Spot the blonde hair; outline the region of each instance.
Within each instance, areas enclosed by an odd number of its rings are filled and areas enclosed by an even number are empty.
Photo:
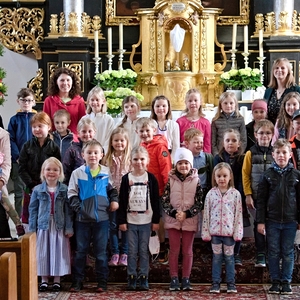
[[[204,117],[205,115],[202,110],[202,96],[199,90],[195,88],[191,88],[193,89],[188,90],[185,96],[185,103],[187,102],[191,94],[196,93],[194,94],[199,94],[200,98],[200,103],[201,103],[199,108],[198,113],[200,117]],[[183,112],[184,113],[188,113],[188,109],[187,106]]]
[[[230,97],[234,100],[235,104],[235,112],[236,116],[240,117],[242,116],[239,111],[238,102],[236,97],[234,93],[232,92],[223,92],[220,97],[219,100],[218,108],[216,114],[213,118],[212,121],[219,119],[222,113],[222,103],[229,97]]]
[[[97,129],[95,124],[90,118],[86,117],[84,117],[80,119],[77,125],[77,132],[81,131],[81,129],[85,126],[91,126],[94,130],[96,133]]]
[[[234,187],[234,177],[233,172],[231,167],[228,163],[224,162],[219,162],[214,168],[212,174],[212,186],[214,187],[218,187],[217,183],[215,179],[215,175],[217,171],[222,170],[220,169],[225,168],[229,170],[231,177],[230,181],[229,179],[228,188],[232,187],[233,189]]]
[[[41,181],[45,181],[46,180],[43,174],[45,169],[48,164],[52,163],[59,167],[60,171],[60,175],[58,179],[58,181],[63,182],[64,178],[64,175],[62,163],[56,158],[55,157],[51,157],[47,159],[43,162],[41,169],[40,175]]]
[[[157,125],[158,126],[156,121],[147,117],[141,117],[143,118],[139,118],[136,123],[136,128],[137,130],[144,127],[149,126],[153,128],[153,129],[157,129]]]
[[[295,85],[295,79],[293,75],[292,68],[290,62],[287,58],[279,58],[275,60],[272,66],[271,73],[271,78],[268,87],[276,89],[278,88],[278,83],[276,78],[274,75],[274,71],[276,68],[280,63],[284,63],[288,70],[288,74],[287,75],[285,84],[285,88],[289,88],[294,85]]]
[[[81,151],[83,153],[85,149],[89,146],[99,146],[103,154],[104,154],[104,150],[101,144],[96,139],[92,139],[83,144]]]
[[[113,136],[117,134],[122,134],[125,139],[127,143],[127,146],[125,147],[124,154],[122,161],[122,164],[124,164],[126,170],[129,170],[130,162],[130,157],[131,149],[129,136],[127,130],[121,127],[116,127],[112,132],[109,139],[109,144],[108,148],[107,153],[102,162],[105,165],[111,168],[113,160],[113,155],[115,151],[115,150],[112,145]]]
[[[262,127],[268,127],[272,132],[273,135],[274,133],[274,124],[270,121],[266,119],[262,119],[255,123],[254,128],[255,133],[259,132],[257,131]]]
[[[106,113],[107,109],[107,106],[105,98],[104,92],[101,87],[95,86],[94,88],[89,91],[87,98],[87,106],[86,113],[89,114],[92,112],[92,109],[89,103],[90,99],[95,95],[99,97],[100,99],[104,100],[104,103],[102,104],[101,111],[102,113]]]
[[[203,137],[204,135],[202,131],[196,128],[191,128],[187,129],[184,133],[184,141],[189,142],[195,137],[198,136]]]
[[[291,126],[290,121],[292,116],[289,115],[286,110],[285,106],[288,101],[292,98],[295,98],[298,102],[300,107],[300,94],[297,92],[291,92],[285,95],[280,106],[280,109],[278,114],[277,123],[278,121],[277,126],[279,129],[283,128],[287,130],[289,130],[290,126]]]
[[[139,100],[134,96],[128,96],[124,98],[122,102],[122,112],[124,113],[124,117],[123,118],[120,126],[122,127],[122,125],[126,122],[128,117],[127,116],[124,112],[124,105],[131,102],[137,105],[138,110],[138,114],[139,113],[141,109],[141,105]]]
[[[130,158],[132,159],[134,155],[138,154],[136,153],[141,153],[141,154],[146,156],[148,160],[149,163],[149,154],[147,150],[147,149],[142,146],[138,146],[138,147],[133,148],[131,152]]]
[[[277,149],[284,147],[288,147],[290,153],[291,152],[292,152],[291,144],[290,143],[287,139],[283,139],[281,138],[279,139],[274,143],[272,152],[273,152]]]
[[[70,118],[70,114],[67,110],[63,109],[59,109],[61,110],[58,110],[54,113],[53,118],[54,121],[56,119],[54,118],[65,117],[66,117],[68,121],[72,120]]]
[[[152,101],[151,106],[151,113],[150,118],[156,120],[157,122],[157,116],[154,111],[155,103],[156,101],[161,100],[166,100],[168,104],[168,111],[166,115],[166,120],[171,119],[172,119],[172,111],[170,101],[168,98],[163,95],[158,95],[160,96],[156,96]]]

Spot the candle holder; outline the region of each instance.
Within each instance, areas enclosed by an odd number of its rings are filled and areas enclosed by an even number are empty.
[[[242,54],[244,57],[244,62],[245,68],[248,68],[249,63],[248,62],[249,58],[247,57],[251,54],[248,52],[243,52]]]
[[[94,57],[93,59],[95,62],[95,74],[98,74],[99,72],[99,63],[101,59],[100,57]]]
[[[108,55],[110,54],[106,55],[106,56],[108,59],[108,70],[111,71],[112,71],[112,60],[115,55]]]
[[[125,53],[126,49],[119,49],[117,50],[119,54],[119,59],[118,70],[123,70],[123,64],[122,66],[123,62],[123,58],[124,56],[123,54]]]
[[[231,69],[237,69],[236,54],[237,50],[235,49],[231,49],[230,52],[231,52],[231,56],[232,64]]]
[[[259,67],[261,74],[261,82],[263,85],[264,77],[263,66],[264,62],[262,61],[264,61],[266,57],[257,57],[257,58],[259,61]]]

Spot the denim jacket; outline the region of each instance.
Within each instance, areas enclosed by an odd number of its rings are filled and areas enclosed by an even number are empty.
[[[45,230],[49,230],[49,222],[51,210],[51,199],[49,194],[47,191],[47,186],[45,180],[43,183],[36,186],[33,191],[31,197],[29,207],[29,231],[34,232],[38,229]],[[67,194],[67,186],[60,182],[58,182],[57,189],[55,193],[54,208],[54,219],[56,226],[56,230],[64,230],[64,234],[73,234],[73,213],[69,205]]]

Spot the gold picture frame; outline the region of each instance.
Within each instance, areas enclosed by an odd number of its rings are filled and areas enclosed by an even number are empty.
[[[108,26],[118,26],[121,22],[125,25],[130,26],[139,25],[139,20],[137,16],[135,16],[134,11],[125,6],[129,2],[134,2],[136,6],[136,4],[140,4],[140,8],[153,8],[157,1],[153,0],[141,0],[137,1],[127,0],[106,0],[106,17],[105,24]],[[226,0],[226,9],[229,7],[234,7],[239,13],[231,15],[220,15],[217,22],[218,25],[231,25],[234,23],[241,25],[249,24],[250,6],[250,0],[227,0],[233,2],[230,6]],[[223,1],[202,1],[207,3],[207,7],[218,6],[213,3],[223,3]],[[119,7],[123,6],[123,10]],[[177,1],[180,2],[180,0]]]

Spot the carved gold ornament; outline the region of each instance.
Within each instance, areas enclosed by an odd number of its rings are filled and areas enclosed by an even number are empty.
[[[28,87],[33,90],[35,94],[35,98],[36,102],[42,102],[43,96],[42,87],[42,83],[44,78],[43,77],[43,69],[41,68],[39,68],[37,72],[37,76],[30,80],[29,84],[28,82]]]

